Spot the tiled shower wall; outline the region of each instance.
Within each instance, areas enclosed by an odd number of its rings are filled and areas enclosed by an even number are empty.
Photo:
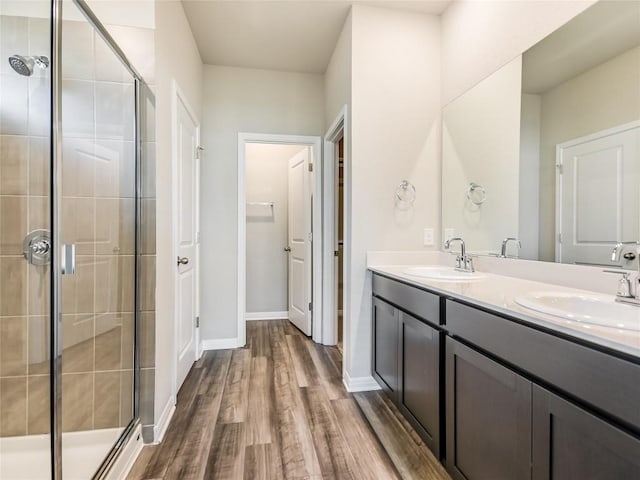
[[[0,16],[0,293],[0,436],[9,436],[42,433],[49,431],[49,301],[49,266],[29,266],[22,255],[22,241],[27,232],[39,228],[49,229],[49,71],[38,70],[29,78],[17,74],[11,69],[7,60],[10,55],[17,54],[49,55],[49,24],[47,19]]]
[[[134,320],[134,253],[135,187],[133,120],[133,81],[104,43],[85,22],[63,22],[63,141],[62,242],[77,244],[77,274],[63,279],[63,431],[72,431],[125,426],[132,417]],[[30,78],[20,76],[11,70],[6,59],[13,54],[49,55],[49,21],[21,17],[0,17],[0,94],[0,272],[0,436],[47,433],[49,422],[49,368],[48,267],[29,266],[22,256],[22,239],[32,229],[49,227],[49,137],[49,71],[38,71]],[[153,96],[148,94],[147,121],[143,133],[141,215],[143,219],[140,272],[141,393],[141,416],[153,418],[153,386],[155,359],[155,169]]]

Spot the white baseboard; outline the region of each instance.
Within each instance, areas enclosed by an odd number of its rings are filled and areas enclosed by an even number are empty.
[[[288,311],[274,311],[272,312],[248,312],[245,314],[245,318],[247,321],[262,320],[275,320],[288,319]]]
[[[369,391],[380,390],[381,388],[373,376],[355,377],[350,377],[348,373],[345,370],[343,377],[343,383],[348,392],[354,393],[355,392]]]
[[[138,426],[124,446],[117,459],[109,471],[106,476],[106,480],[121,480],[126,478],[133,466],[144,446],[141,431],[141,427],[139,424]]]
[[[167,430],[171,420],[176,408],[176,399],[173,397],[171,397],[165,406],[160,417],[158,422],[154,427],[154,445],[162,442],[164,436]]]
[[[240,347],[239,343],[237,338],[227,338],[225,339],[206,339],[202,340],[201,345],[201,351],[212,350],[231,349]]]

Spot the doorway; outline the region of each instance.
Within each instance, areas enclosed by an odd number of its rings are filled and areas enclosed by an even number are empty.
[[[336,345],[345,360],[349,354],[349,321],[350,221],[350,176],[349,159],[348,112],[345,104],[327,131],[324,141],[322,172],[323,184],[323,254],[324,264],[323,291],[323,311],[326,312],[322,322],[322,343],[326,345]],[[342,362],[344,371],[346,362]]]
[[[335,158],[335,202],[334,224],[335,228],[334,242],[335,248],[334,252],[335,260],[334,290],[336,297],[334,316],[334,321],[336,325],[337,339],[336,345],[342,354],[343,348],[344,308],[344,137],[342,134],[335,146],[336,151]]]
[[[320,231],[320,202],[315,196],[320,193],[319,182],[313,171],[319,157],[320,137],[255,134],[239,134],[238,166],[238,346],[244,345],[246,340],[246,321],[287,319],[302,332],[318,342],[313,319],[320,315],[320,302],[314,302],[314,298],[320,298],[321,255],[320,244],[313,241],[313,231]]]

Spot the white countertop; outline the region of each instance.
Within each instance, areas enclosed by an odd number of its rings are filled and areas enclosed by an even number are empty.
[[[566,292],[588,294],[593,292],[540,282],[482,272],[483,277],[472,281],[438,281],[409,275],[403,272],[410,266],[420,265],[394,265],[374,266],[370,265],[368,270],[420,287],[424,287],[437,293],[459,299],[545,328],[554,330],[587,342],[628,354],[640,359],[640,332],[583,323],[537,312],[518,305],[514,300],[518,296],[533,292],[549,291],[561,293]]]

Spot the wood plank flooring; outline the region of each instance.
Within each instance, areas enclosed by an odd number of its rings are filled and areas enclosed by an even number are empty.
[[[336,479],[449,479],[442,467],[391,403],[378,393],[359,394],[355,397],[347,392],[341,382],[341,355],[337,348],[318,345],[303,335],[287,321],[253,321],[247,323],[247,347],[240,349],[206,352],[189,373],[179,393],[176,411],[161,445],[145,447],[129,475],[129,480],[210,479],[223,480]]]

